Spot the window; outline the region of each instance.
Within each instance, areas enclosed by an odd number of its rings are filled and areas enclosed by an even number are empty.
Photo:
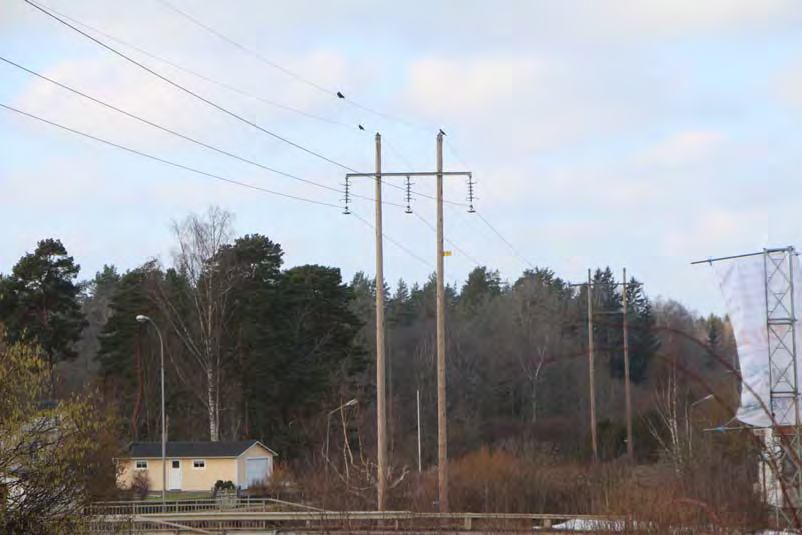
[[[135,470],[140,471],[147,470],[148,468],[148,462],[145,460],[136,460],[135,463]]]
[[[205,468],[205,460],[193,460],[193,469],[200,470],[204,470]]]

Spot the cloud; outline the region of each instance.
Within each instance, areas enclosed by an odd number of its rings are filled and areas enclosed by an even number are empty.
[[[681,167],[693,164],[711,156],[725,141],[725,135],[720,131],[698,129],[700,130],[686,130],[675,133],[644,151],[638,158],[639,162],[645,166],[670,168]]]
[[[215,122],[214,115],[203,109],[185,95],[161,81],[135,69],[126,67],[121,68],[116,59],[100,59],[67,61],[57,64],[42,74],[48,77],[129,112],[172,128],[191,132],[203,127],[209,127]],[[166,135],[74,94],[41,79],[34,79],[17,98],[17,102],[24,110],[99,136],[124,141],[140,141],[152,146],[163,144]]]
[[[532,58],[500,56],[450,59],[439,57],[426,57],[412,63],[408,70],[408,102],[427,115],[452,118],[468,115],[474,118],[478,115],[495,115],[514,103],[510,100],[515,99],[538,82],[543,82],[549,71],[548,62]]]
[[[577,19],[581,27],[592,32],[640,38],[669,37],[692,33],[759,31],[778,28],[800,20],[799,4],[793,0],[581,0],[568,3],[579,8],[574,12],[583,14]]]
[[[737,251],[745,243],[751,243],[753,249],[757,250],[767,245],[768,213],[760,207],[738,210],[711,207],[709,210],[695,217],[688,218],[686,213],[684,220],[678,220],[679,225],[667,230],[662,241],[667,255],[695,255],[701,258],[719,251],[723,254],[736,254],[749,251]]]
[[[405,84],[399,92],[399,104],[412,116],[425,117],[427,121],[447,126],[474,139],[475,145],[469,148],[472,153],[524,154],[555,147],[577,141],[593,133],[603,132],[609,136],[644,111],[642,100],[634,101],[624,97],[631,90],[621,80],[599,72],[589,59],[575,55],[556,56],[534,53],[525,56],[507,53],[498,55],[462,56],[427,55],[413,59],[407,64]]]
[[[772,85],[772,93],[782,108],[792,110],[795,112],[802,112],[802,62],[797,61],[792,64],[785,67],[779,74],[775,76]]]

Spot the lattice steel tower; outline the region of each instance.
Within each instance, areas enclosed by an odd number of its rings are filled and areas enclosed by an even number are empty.
[[[793,247],[780,249],[765,249],[764,262],[766,317],[770,387],[770,408],[773,421],[775,446],[780,453],[778,478],[782,478],[786,507],[797,508],[800,504],[800,490],[802,486],[802,468],[800,464],[800,454],[802,442],[800,438],[799,389],[797,367],[797,320],[795,310],[795,273],[798,267],[796,252]]]

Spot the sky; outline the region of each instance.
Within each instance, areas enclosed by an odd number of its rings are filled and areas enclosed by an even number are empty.
[[[643,283],[650,298],[675,299],[699,314],[724,313],[724,304],[711,267],[689,265],[694,260],[759,251],[766,247],[802,246],[798,237],[802,213],[802,181],[797,180],[802,97],[802,9],[795,0],[408,0],[404,2],[293,0],[141,0],[137,2],[51,0],[38,4],[69,18],[72,24],[158,73],[251,123],[241,121],[152,75],[21,0],[0,0],[0,57],[126,111],[262,166],[225,156],[126,117],[0,60],[0,103],[153,156],[262,189],[237,185],[117,149],[0,107],[0,273],[5,273],[42,238],[60,238],[82,268],[81,278],[90,278],[106,263],[130,270],[155,257],[169,266],[174,243],[169,224],[215,205],[235,213],[235,234],[262,233],[283,246],[287,266],[313,263],[340,267],[347,281],[358,271],[374,274],[373,181],[356,178],[351,185],[351,215],[342,214],[344,173],[374,171],[374,133],[381,133],[384,172],[434,171],[436,163],[436,132],[445,130],[445,170],[473,172],[476,214],[467,212],[468,187],[463,176],[445,178],[446,281],[459,285],[477,264],[496,269],[510,283],[532,266],[548,267],[566,280],[583,281],[588,268],[624,269]],[[384,187],[385,279],[424,282],[436,263],[434,178],[413,178],[411,214],[405,214],[404,179],[388,178]],[[324,205],[277,196],[264,189],[317,202]],[[323,186],[267,171],[264,166]]]

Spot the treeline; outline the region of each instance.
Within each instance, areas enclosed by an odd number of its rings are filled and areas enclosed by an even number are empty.
[[[282,246],[259,234],[235,237],[230,213],[214,208],[174,224],[175,252],[169,265],[152,259],[124,273],[108,265],[90,281],[78,282],[78,266],[58,239],[44,240],[0,279],[0,322],[5,342],[35,342],[58,379],[52,386],[53,397],[95,386],[126,422],[120,440],[159,440],[161,340],[164,348],[168,436],[170,440],[212,440],[261,439],[295,466],[325,465],[339,471],[375,459],[375,281],[361,272],[345,284],[338,268],[316,265],[284,267]],[[452,459],[482,448],[533,443],[565,458],[589,460],[587,284],[574,286],[547,268],[529,270],[513,281],[502,281],[497,271],[477,266],[462,285],[446,287],[446,306],[449,450]],[[733,371],[735,345],[725,318],[699,317],[675,302],[650,300],[642,281],[626,280],[628,333],[635,418],[635,448],[641,460],[653,459],[672,450],[663,401],[668,392],[685,413],[673,416],[688,424],[687,406],[713,392],[720,401],[703,412],[731,411],[737,391]],[[389,432],[392,466],[397,476],[418,465],[418,398],[420,405],[423,468],[436,462],[436,380],[435,283],[433,277],[421,285],[400,281],[392,288],[385,286]],[[594,320],[597,418],[602,458],[613,459],[626,453],[623,384],[623,284],[608,267],[595,270],[591,292]],[[358,402],[335,411],[352,398]]]

